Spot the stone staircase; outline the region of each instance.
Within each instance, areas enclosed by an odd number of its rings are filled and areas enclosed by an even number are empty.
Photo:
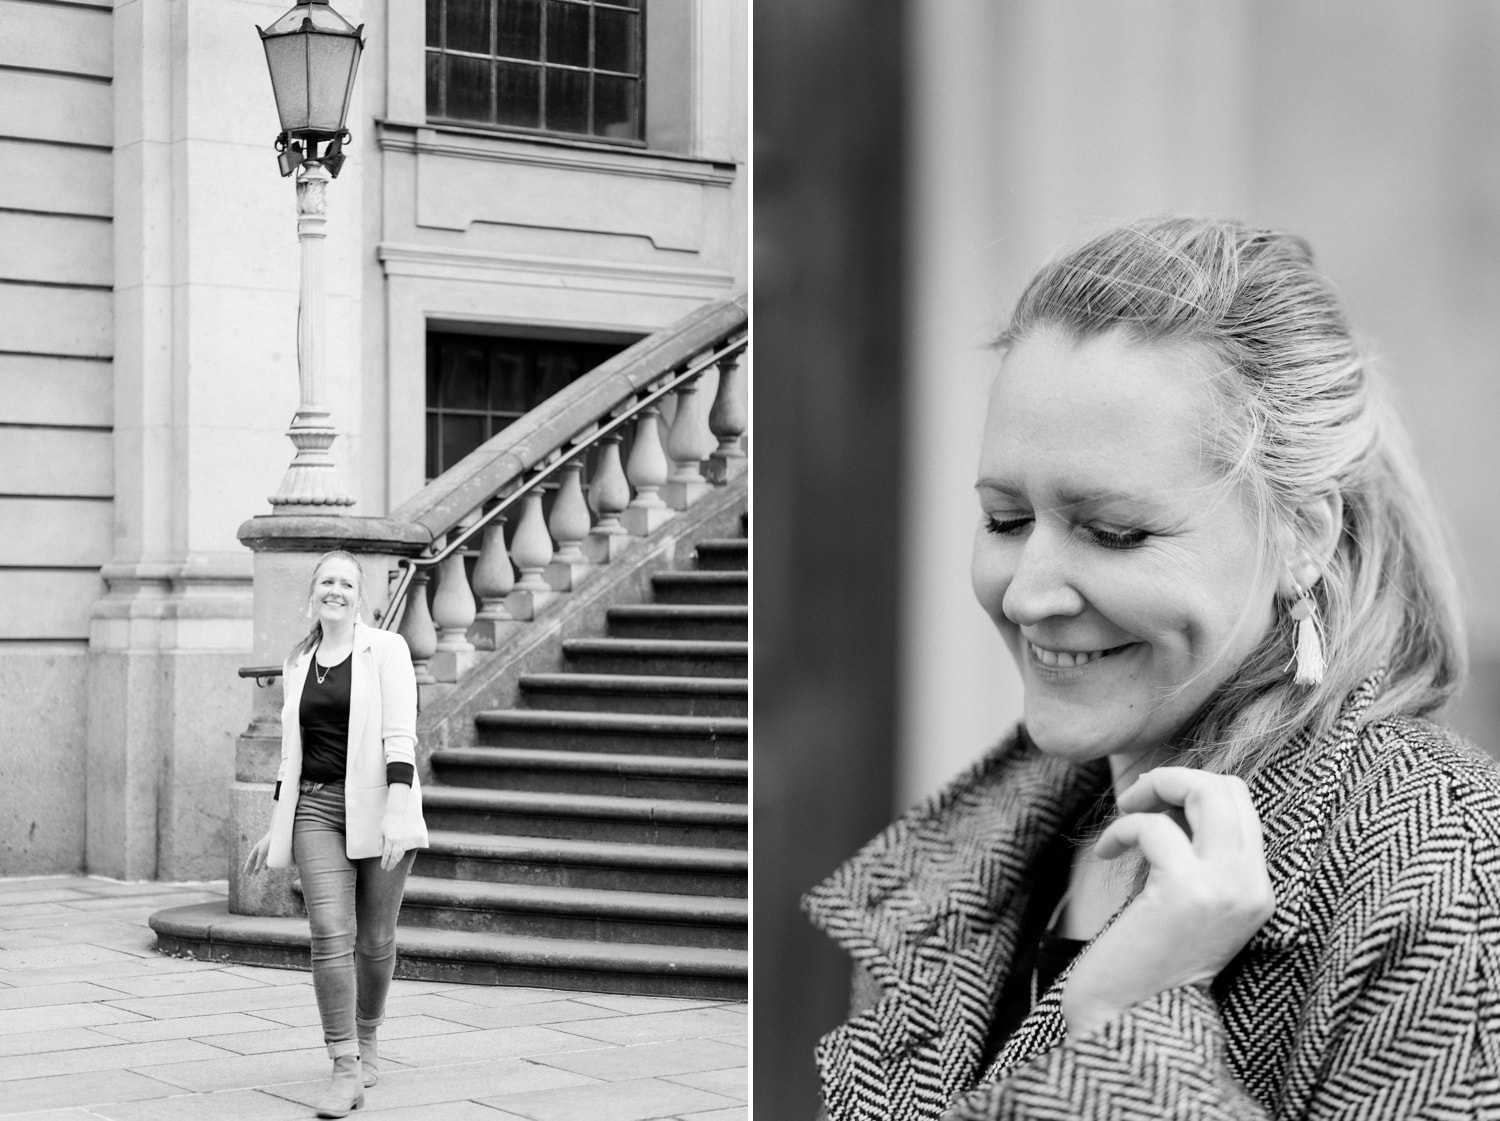
[[[700,541],[696,569],[652,575],[653,603],[608,607],[606,635],[562,640],[562,671],[521,674],[518,707],[475,714],[475,745],[437,748],[428,758],[434,779],[422,791],[431,844],[417,858],[403,904],[402,926],[466,931],[486,939],[511,983],[625,992],[744,998],[747,972],[748,608],[747,539]]]

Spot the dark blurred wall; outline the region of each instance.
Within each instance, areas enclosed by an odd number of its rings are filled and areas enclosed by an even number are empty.
[[[798,897],[890,820],[895,743],[903,376],[903,294],[904,4],[863,0],[757,0],[754,9],[754,421],[756,456],[753,502],[754,598],[753,1014],[754,1018],[754,1117],[790,1121],[814,1117],[819,1101],[812,1051],[817,1037],[841,1021],[847,1005],[849,961],[801,918]]]

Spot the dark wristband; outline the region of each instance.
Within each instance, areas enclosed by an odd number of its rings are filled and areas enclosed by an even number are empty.
[[[404,784],[409,786],[414,785],[414,766],[410,763],[397,761],[387,763],[387,784]]]

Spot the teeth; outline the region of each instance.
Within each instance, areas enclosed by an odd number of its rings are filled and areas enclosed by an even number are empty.
[[[1059,668],[1072,668],[1096,661],[1104,656],[1105,651],[1098,651],[1071,653],[1064,651],[1050,651],[1028,643],[1033,656],[1038,663],[1044,666]]]

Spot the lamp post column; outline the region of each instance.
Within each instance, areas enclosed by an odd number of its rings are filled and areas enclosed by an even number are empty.
[[[301,260],[297,347],[300,403],[287,434],[297,451],[276,493],[268,498],[277,514],[334,513],[336,508],[353,506],[355,499],[343,490],[330,447],[337,436],[326,401],[326,371],[324,359],[325,300],[323,254],[326,231],[326,187],[333,176],[321,162],[308,159],[297,168],[298,233]]]

